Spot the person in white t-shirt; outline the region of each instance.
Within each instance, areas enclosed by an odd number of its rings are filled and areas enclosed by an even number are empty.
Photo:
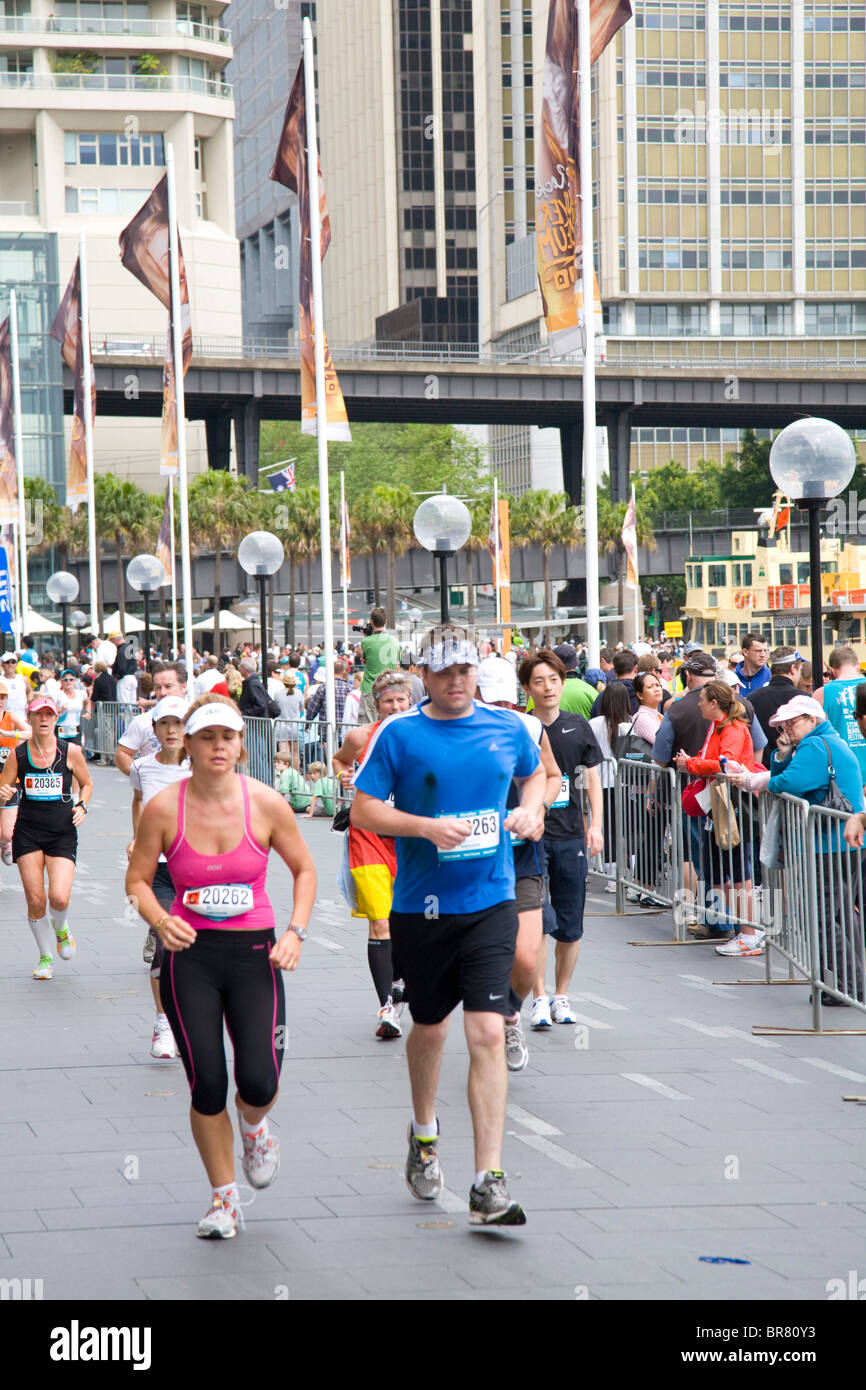
[[[133,839],[127,847],[127,856],[131,858],[143,806],[168,786],[191,775],[191,767],[184,755],[184,718],[188,705],[184,698],[168,696],[160,700],[152,711],[153,731],[158,744],[158,751],[134,760],[129,775],[133,793],[132,811]],[[162,1009],[159,987],[159,980],[163,957],[163,946],[153,932],[148,932],[143,951],[144,960],[151,965],[150,979],[156,1012],[151,1048],[151,1057],[173,1059],[180,1055],[167,1018]],[[161,853],[152,885],[153,891],[161,906],[168,912],[174,900],[175,890],[165,857]]]
[[[159,744],[153,732],[153,710],[134,716],[118,742],[114,761],[117,768],[128,776],[134,759],[159,750]],[[185,666],[180,662],[167,664],[153,675],[153,695],[157,702],[168,696],[180,697],[187,703],[187,672]]]
[[[24,676],[16,672],[18,660],[14,652],[7,652],[3,654],[2,665],[2,678],[6,683],[8,690],[7,706],[9,713],[24,721],[26,714],[28,695],[28,691],[32,692],[32,688]]]
[[[56,736],[68,743],[75,743],[80,746],[82,741],[81,730],[81,720],[90,713],[90,694],[78,683],[74,674],[70,669],[61,673],[60,682],[60,696],[58,700],[60,711],[56,728]]]

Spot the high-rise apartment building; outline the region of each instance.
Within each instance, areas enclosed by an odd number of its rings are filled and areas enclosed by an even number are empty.
[[[0,281],[6,289],[28,284],[18,247],[45,242],[49,246],[37,259],[52,278],[52,304],[44,310],[49,325],[77,256],[81,229],[87,237],[91,329],[95,354],[109,338],[140,352],[152,343],[160,355],[168,318],[163,307],[120,265],[117,237],[163,174],[167,144],[174,148],[179,221],[190,293],[194,338],[241,336],[239,261],[234,219],[232,144],[233,97],[222,73],[232,53],[221,0],[198,4],[167,0],[0,0]],[[159,488],[159,424],[150,420],[97,418],[95,453],[97,469],[131,477],[151,491]],[[58,465],[37,460],[42,422],[23,412],[27,466],[57,479]],[[203,427],[189,426],[188,437],[191,469],[207,466]],[[63,430],[55,392],[45,394],[51,432]],[[49,376],[59,383],[59,350],[49,343]]]

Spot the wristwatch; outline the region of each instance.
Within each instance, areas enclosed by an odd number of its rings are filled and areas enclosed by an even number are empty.
[[[298,927],[292,924],[288,924],[287,931],[295,933],[301,942],[305,941],[308,933],[307,929]]]
[[[84,810],[86,815],[88,809],[87,804],[80,800],[76,802],[76,807],[79,807]]]

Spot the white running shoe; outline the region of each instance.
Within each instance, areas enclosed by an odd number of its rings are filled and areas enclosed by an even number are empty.
[[[552,1023],[549,999],[544,995],[533,999],[530,1020],[530,1027],[535,1030],[551,1028]]]
[[[376,1030],[376,1037],[383,1040],[388,1040],[401,1037],[402,1032],[397,1011],[390,997],[378,1013],[378,1024]]]
[[[49,980],[53,978],[53,957],[44,955],[40,957],[38,966],[33,972],[33,978],[40,980]]]
[[[75,956],[76,950],[76,945],[75,940],[68,926],[65,922],[62,928],[58,933],[55,929],[55,936],[60,957],[65,960],[70,960]]]
[[[605,891],[612,894],[615,894],[617,890],[617,884],[615,880],[609,880],[605,887]]]
[[[145,964],[151,964],[156,953],[157,943],[157,935],[151,930],[149,930],[143,946],[142,957]]]
[[[3,864],[9,866],[13,864],[13,855],[11,842],[0,844],[0,857],[2,860]]]
[[[764,943],[765,931],[757,930],[752,934],[739,933],[730,940],[715,948],[717,954],[730,957],[759,956],[764,953]]]
[[[526,1045],[524,1031],[519,1017],[514,1024],[505,1021],[505,1040],[506,1060],[509,1071],[518,1072],[527,1066],[529,1058],[528,1049]]]
[[[571,1010],[567,996],[560,996],[558,995],[553,998],[551,1005],[551,1014],[553,1023],[558,1024],[575,1024],[577,1020]]]
[[[196,1235],[201,1238],[220,1239],[229,1239],[237,1234],[239,1222],[242,1224],[239,1199],[236,1203],[214,1192],[210,1208],[198,1224]]]
[[[154,1026],[150,1055],[158,1059],[175,1059],[180,1056],[174,1036],[167,1018],[163,1015],[156,1018]]]
[[[267,1131],[265,1120],[256,1134],[251,1136],[241,1131],[244,1152],[242,1162],[244,1174],[253,1189],[262,1189],[273,1183],[279,1172],[279,1141]]]

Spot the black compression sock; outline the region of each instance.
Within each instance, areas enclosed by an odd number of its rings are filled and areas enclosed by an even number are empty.
[[[523,1000],[514,990],[512,986],[509,986],[509,1005],[513,1014],[520,1014],[523,1006]]]
[[[379,1000],[380,1006],[384,1006],[390,994],[393,977],[392,972],[392,944],[390,938],[384,939],[369,939],[367,945],[368,965]]]

